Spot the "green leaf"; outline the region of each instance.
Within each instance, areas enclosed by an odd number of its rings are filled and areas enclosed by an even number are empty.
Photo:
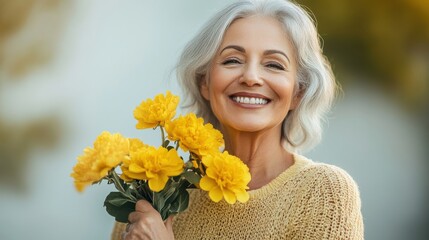
[[[109,203],[115,206],[118,206],[119,207],[127,203],[128,202],[132,202],[130,203],[134,202],[129,199],[123,198],[115,198],[107,201],[109,202]]]
[[[185,190],[180,193],[177,199],[173,202],[172,203],[170,209],[170,214],[175,214],[183,211],[186,210],[189,204],[189,193]]]
[[[138,195],[142,197],[139,197],[139,199],[145,199],[151,203],[153,202],[153,192],[149,187],[148,182],[142,181],[139,182],[140,185],[138,189]]]
[[[180,177],[175,180],[170,179],[163,190],[159,192],[154,192],[150,190],[147,182],[139,180],[137,189],[129,187],[124,193],[118,192],[111,192],[106,198],[104,204],[108,213],[115,218],[116,221],[126,223],[128,222],[128,215],[135,210],[135,199],[145,199],[151,203],[160,214],[163,220],[166,220],[169,216],[183,211],[188,207],[189,201],[189,194],[186,189],[192,184],[185,178],[180,178]]]
[[[128,216],[131,212],[135,211],[135,202],[134,202],[119,192],[113,192],[109,193],[104,202],[104,206],[106,207],[106,211],[112,216],[116,218],[114,219],[119,222],[126,223],[128,222]]]
[[[152,204],[154,207],[160,214],[163,220],[166,220],[171,214],[175,214],[186,209],[189,199],[188,193],[186,189],[191,184],[185,179],[180,179],[179,181],[175,181],[169,180],[163,190],[154,194],[154,200]],[[180,201],[177,203],[175,202]]]
[[[174,182],[170,180],[169,180],[166,185],[165,188],[161,191],[159,193],[164,199],[168,199],[175,191],[177,187],[178,183]]]
[[[198,184],[201,178],[202,177],[198,174],[192,171],[186,171],[188,172],[184,172],[182,175],[189,183],[194,184]]]
[[[178,183],[177,184],[175,192],[167,199],[166,198],[165,205],[166,205],[168,209],[167,217],[169,216],[168,215],[175,214],[181,212],[187,208],[188,207],[189,199],[189,194],[186,189],[190,186],[189,182],[185,180],[183,180]]]
[[[186,161],[185,166],[185,168],[189,169],[193,168],[193,164],[192,161]]]
[[[168,145],[169,147],[170,141],[169,140],[165,140],[162,146],[166,148],[167,148]]]
[[[153,204],[154,208],[158,210],[161,214],[162,212],[162,211],[166,205],[165,201],[172,195],[173,195],[176,190],[176,187],[177,183],[172,181],[169,179],[164,188],[159,192],[154,192],[153,196],[154,196],[153,200]]]
[[[167,146],[167,148],[166,146],[167,150],[170,150],[175,148],[172,146]]]

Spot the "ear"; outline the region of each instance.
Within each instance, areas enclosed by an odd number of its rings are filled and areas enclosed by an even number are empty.
[[[292,100],[290,107],[290,110],[292,110],[296,109],[301,101],[304,91],[303,93],[302,89],[299,89],[296,93]]]
[[[208,82],[205,76],[203,77],[202,77],[200,85],[200,94],[204,97],[202,98],[206,99],[208,102],[210,99],[209,91]]]

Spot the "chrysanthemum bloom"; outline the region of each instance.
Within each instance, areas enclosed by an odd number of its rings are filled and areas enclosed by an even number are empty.
[[[136,128],[138,129],[153,128],[159,125],[164,126],[166,121],[170,121],[174,117],[176,113],[176,109],[179,102],[179,97],[174,95],[167,91],[165,95],[161,94],[157,95],[154,99],[148,99],[140,104],[134,111],[134,116],[137,121]]]
[[[84,149],[84,154],[78,157],[78,163],[73,167],[73,171],[71,175],[74,179],[75,189],[76,187],[77,191],[82,192],[86,187],[94,182],[98,181],[102,178],[100,178],[100,174],[92,170],[92,167],[96,159],[97,152],[92,148],[88,147]]]
[[[105,131],[100,134],[95,141],[93,148],[87,147],[82,155],[78,157],[78,162],[73,169],[73,173],[71,175],[74,179],[75,186],[78,191],[83,191],[85,187],[105,177],[111,169],[117,166],[128,157],[129,151],[129,143],[128,139],[119,134],[112,134]]]
[[[225,151],[224,153],[214,153],[203,157],[202,160],[203,164],[207,167],[205,176],[201,179],[199,184],[201,189],[209,192],[209,196],[214,202],[218,202],[224,198],[230,204],[234,204],[237,200],[243,203],[248,201],[249,195],[246,189],[248,189],[247,184],[250,182],[251,176],[249,172],[249,168],[238,158],[229,154]]]
[[[129,157],[123,161],[123,162],[121,166],[122,173],[120,176],[124,181],[129,182],[130,182],[137,179],[137,178],[133,178],[128,177],[129,170],[128,170],[131,164],[135,161],[136,161],[137,152],[143,152],[152,151],[153,147],[143,143],[142,141],[136,138],[131,138],[129,139],[130,143],[130,150]],[[131,154],[133,157],[133,162],[131,159]],[[140,181],[141,179],[142,178],[138,178]]]
[[[149,146],[149,145],[143,143],[140,139],[136,138],[129,138],[130,146],[130,152],[134,152],[139,150],[142,149],[143,149]]]
[[[121,178],[127,181],[131,179],[142,180],[148,180],[149,188],[153,191],[158,192],[162,190],[171,176],[177,176],[183,172],[184,163],[177,153],[175,149],[168,150],[163,147],[156,148],[151,146],[146,147],[146,148],[130,153],[130,159],[125,161],[121,166],[122,172]]]
[[[175,141],[179,141],[179,146],[185,151],[190,151],[200,156],[206,155],[213,151],[219,151],[219,149],[224,143],[223,137],[220,131],[216,130],[211,124],[204,124],[204,120],[201,118],[197,118],[193,112],[185,116],[181,116],[169,122],[165,125],[165,129],[168,134],[168,139]]]

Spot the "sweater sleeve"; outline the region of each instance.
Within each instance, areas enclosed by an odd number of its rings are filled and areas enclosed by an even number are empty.
[[[123,239],[121,237],[122,234],[125,230],[126,224],[118,222],[115,222],[115,224],[113,228],[111,236],[111,240],[119,240]]]
[[[343,170],[334,166],[323,164],[314,164],[311,168],[304,170],[302,174],[306,176],[306,180],[302,187],[303,191],[297,204],[301,204],[301,208],[295,221],[292,225],[294,239],[346,239],[359,240],[364,238],[363,233],[363,221],[361,211],[361,205],[358,187],[352,178]]]

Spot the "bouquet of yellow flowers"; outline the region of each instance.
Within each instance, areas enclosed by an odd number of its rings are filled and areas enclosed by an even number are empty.
[[[128,216],[135,208],[135,203],[142,198],[149,201],[165,221],[169,216],[183,211],[188,207],[189,197],[187,189],[197,187],[208,192],[209,196],[213,201],[218,202],[223,199],[231,205],[237,201],[246,202],[249,198],[247,185],[251,179],[248,167],[238,158],[220,150],[224,143],[222,134],[210,124],[204,124],[203,120],[192,113],[175,118],[179,97],[168,92],[164,94],[159,94],[155,98],[144,101],[134,110],[134,116],[137,120],[136,129],[159,128],[161,135],[161,146],[157,147],[147,145],[137,138],[125,138],[120,133],[112,134],[105,131],[98,136],[92,147],[85,148],[83,154],[77,158],[78,162],[74,167],[71,175],[74,179],[75,188],[81,193],[89,184],[101,183],[104,179],[109,184],[113,184],[118,191],[109,193],[104,202],[107,212],[120,222],[128,223]],[[179,148],[189,154],[187,162],[178,153]]]

